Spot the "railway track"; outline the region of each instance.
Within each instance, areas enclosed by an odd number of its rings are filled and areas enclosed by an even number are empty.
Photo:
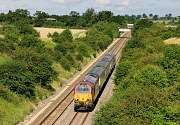
[[[88,112],[74,112],[73,101],[73,91],[74,85],[72,84],[68,84],[68,86],[64,93],[62,92],[60,96],[51,100],[48,107],[42,111],[42,113],[37,116],[32,120],[31,120],[25,124],[27,125],[68,125],[83,125],[87,118],[90,113]],[[114,52],[117,56],[116,58],[118,61],[121,56],[122,55],[117,53],[122,50],[120,49],[124,44],[127,38],[121,38],[121,39],[109,47],[108,51],[104,52],[99,58],[99,59],[93,62],[89,68],[85,69],[85,71],[84,72],[79,74],[75,80],[72,82],[75,83],[81,79],[89,70],[92,67],[107,53],[110,52]],[[126,37],[130,36],[130,33],[128,32],[127,31],[124,35],[124,37]],[[122,42],[118,42],[121,40],[122,40]],[[71,112],[68,112],[69,111]]]
[[[77,112],[76,113],[71,121],[69,125],[83,125],[85,121],[89,114],[89,112],[85,113],[81,113]]]

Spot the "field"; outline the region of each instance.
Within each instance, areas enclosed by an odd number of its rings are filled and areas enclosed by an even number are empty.
[[[166,45],[167,44],[176,44],[180,45],[180,38],[172,38],[168,39],[164,41]]]
[[[52,33],[56,32],[60,33],[64,31],[65,29],[51,28],[45,28],[39,27],[35,27],[36,30],[40,33],[40,37],[43,38],[47,38],[48,33]],[[86,30],[78,29],[70,29],[72,33],[73,36],[80,33],[85,32],[86,32]]]

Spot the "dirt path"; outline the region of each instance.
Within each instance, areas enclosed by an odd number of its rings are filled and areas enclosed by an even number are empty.
[[[47,38],[48,33],[52,33],[56,32],[60,33],[64,31],[65,29],[51,28],[35,27],[34,29],[36,29],[39,33],[40,31],[40,37],[43,38]],[[79,29],[70,29],[72,33],[72,35],[74,35],[81,32],[85,32],[87,30]]]

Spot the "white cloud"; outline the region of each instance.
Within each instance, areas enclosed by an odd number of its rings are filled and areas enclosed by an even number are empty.
[[[50,0],[53,2],[64,4],[65,2],[65,0]]]
[[[124,10],[127,6],[128,8],[129,2],[129,0],[125,0],[121,3],[123,4],[118,5],[118,10]]]
[[[110,0],[95,0],[96,3],[102,5],[106,5],[110,3]]]
[[[124,6],[128,6],[129,4],[129,0],[124,0],[123,3]]]
[[[3,10],[5,7],[1,5],[0,6],[0,10]]]
[[[53,2],[61,4],[70,4],[79,3],[85,0],[50,0]]]

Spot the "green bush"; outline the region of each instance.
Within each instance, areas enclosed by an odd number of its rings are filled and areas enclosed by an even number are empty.
[[[9,102],[12,102],[17,104],[20,103],[21,100],[19,96],[18,98],[18,95],[9,90],[8,88],[1,83],[0,84],[0,98],[1,98]]]
[[[164,59],[163,59],[161,64],[166,72],[167,72],[168,78],[172,81],[176,81],[178,82],[180,74],[180,47],[175,45],[171,45],[167,47],[164,50],[164,57],[165,55]]]
[[[180,26],[178,26],[175,31],[173,36],[176,37],[180,38]]]
[[[161,69],[160,68],[160,67],[152,65],[148,65],[146,66],[141,69],[137,71],[136,72],[133,76],[132,78],[132,82],[134,82],[140,85],[147,86],[156,85],[154,86],[161,87],[167,87],[168,83],[168,78],[167,80],[166,72],[165,72]]]
[[[14,47],[15,46],[11,43],[7,43],[3,40],[0,40],[0,52],[3,53],[8,54],[9,55],[12,51],[12,50]]]
[[[144,28],[148,28],[152,26],[153,24],[153,22],[147,19],[142,19],[138,21],[137,21],[135,25],[134,26],[134,32],[137,32],[137,30],[142,30]]]
[[[71,31],[68,29],[64,30],[61,34],[58,34],[56,31],[52,36],[52,40],[57,43],[70,42],[74,41],[73,40],[73,37]]]
[[[83,61],[83,54],[79,53],[76,55],[76,59],[79,61]]]
[[[30,34],[34,36],[34,37],[38,37],[41,35],[28,23],[30,22],[26,19],[22,19],[20,20],[16,22],[15,21],[15,26],[19,31],[20,34],[26,35],[30,35]]]
[[[165,40],[170,38],[174,35],[170,32],[166,32],[162,34],[161,37],[164,41]]]
[[[67,54],[68,50],[68,46],[65,45],[67,44],[57,44],[56,48],[55,46],[55,51],[61,52],[63,55]]]
[[[133,48],[145,48],[145,46],[143,42],[139,41],[136,39],[131,39],[130,41],[129,39],[127,46],[126,44],[126,49]]]
[[[38,39],[31,35],[24,35],[26,36],[22,36],[24,37],[22,38],[20,43],[19,44],[20,47],[33,47],[40,51],[42,51],[45,45],[44,44],[41,40]]]
[[[65,58],[62,58],[60,61],[60,63],[64,69],[70,71],[72,66],[70,62]]]
[[[65,37],[65,41],[70,42],[72,42],[73,38],[71,31],[68,29],[65,30],[59,35]]]
[[[34,88],[35,84],[33,80],[34,78],[34,74],[33,76],[32,72],[28,71],[27,68],[26,64],[22,63],[23,62],[14,61],[10,61],[5,64],[1,65],[0,66],[0,82],[2,83],[10,89],[10,90],[19,94],[25,95],[26,97],[33,98],[35,94],[34,92]]]
[[[55,71],[51,68],[53,62],[51,57],[45,53],[44,54],[40,53],[38,53],[35,49],[31,48],[23,48],[20,50],[15,51],[12,57],[15,60],[21,61],[25,63],[26,63],[27,67],[28,70],[33,74],[34,78],[35,79],[33,79],[36,84],[40,84],[43,87],[50,87],[50,83],[56,76],[56,75]]]
[[[120,84],[124,77],[126,77],[126,76],[129,72],[129,71],[132,67],[132,65],[130,61],[122,61],[124,62],[120,62],[120,63],[116,68],[115,80],[114,81],[116,85]]]
[[[165,92],[159,89],[154,86],[148,87],[144,87],[136,85],[132,85],[127,89],[120,89],[119,92],[116,92],[114,97],[99,111],[95,119],[96,124],[99,125],[119,124],[123,125],[132,124],[154,124],[155,122],[159,124],[164,124],[167,122],[165,121],[170,121],[164,112],[163,108],[161,106],[167,103],[167,96]]]

